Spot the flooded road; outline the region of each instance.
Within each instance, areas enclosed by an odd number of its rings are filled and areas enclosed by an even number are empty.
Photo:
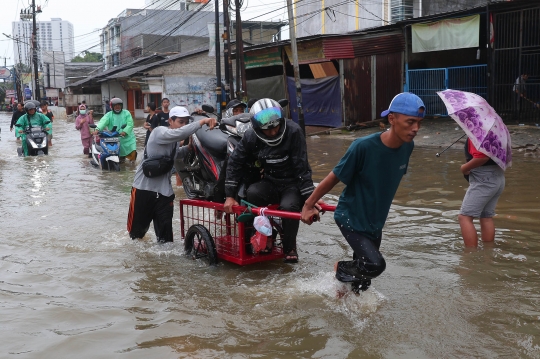
[[[384,233],[381,249],[388,267],[367,292],[338,299],[335,292],[342,287],[333,277],[333,263],[353,255],[328,213],[322,217],[322,224],[301,225],[298,240],[300,262],[293,266],[279,261],[243,267],[223,262],[211,268],[185,257],[179,231],[179,209],[175,208],[175,243],[158,246],[152,232],[142,241],[132,241],[125,230],[130,191],[135,167],[127,165],[118,173],[103,173],[93,168],[82,154],[79,134],[72,124],[58,119],[54,124],[54,144],[48,157],[18,158],[13,134],[9,132],[9,117],[1,112],[0,171],[0,313],[2,317],[0,351],[2,358],[413,358],[511,357],[540,358],[540,205],[538,184],[540,160],[516,156],[513,168],[507,171],[506,188],[497,206],[496,244],[465,252],[456,217],[467,186],[458,168],[464,154],[456,149],[436,158],[434,149],[417,148],[396,197]],[[351,141],[326,137],[307,139],[315,182],[319,182],[337,162]],[[140,153],[145,133],[140,127],[136,129]],[[327,200],[336,200],[343,187],[337,186]],[[177,199],[183,196],[182,189],[177,188]]]

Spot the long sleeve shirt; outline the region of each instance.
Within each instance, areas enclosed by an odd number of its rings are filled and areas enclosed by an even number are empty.
[[[151,133],[146,146],[147,157],[170,156],[177,142],[184,140],[201,128],[199,120],[192,123],[176,129],[172,129],[162,126],[156,127]],[[170,196],[174,194],[171,182],[171,172],[162,176],[150,178],[145,176],[142,169],[142,161],[136,171],[133,184],[133,187],[142,190],[156,192],[164,196]]]

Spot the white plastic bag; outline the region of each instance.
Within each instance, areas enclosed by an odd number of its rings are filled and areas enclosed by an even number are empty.
[[[266,236],[271,236],[272,234],[272,227],[269,220],[266,216],[262,215],[261,215],[254,218],[254,228],[260,233]]]

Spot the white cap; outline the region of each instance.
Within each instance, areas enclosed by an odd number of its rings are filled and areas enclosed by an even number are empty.
[[[184,107],[180,106],[176,106],[172,108],[169,113],[169,118],[174,117],[190,118],[191,117],[189,111]]]

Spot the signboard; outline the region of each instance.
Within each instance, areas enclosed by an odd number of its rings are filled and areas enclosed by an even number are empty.
[[[49,88],[45,90],[46,94],[45,95],[46,97],[57,98],[58,98],[59,94],[58,89],[53,89]]]
[[[162,81],[161,79],[157,80],[158,79],[154,80],[150,79],[151,80],[146,80],[146,82],[140,84],[142,93],[144,94],[153,93],[162,93]]]
[[[11,71],[6,67],[0,67],[0,79],[6,79],[10,77],[11,77]]]
[[[246,69],[251,68],[264,67],[269,66],[282,65],[282,61],[281,52],[280,48],[275,47],[273,48],[269,48],[253,51],[248,52],[244,54],[244,60]]]
[[[315,40],[311,41],[301,42],[297,44],[298,60],[298,64],[306,64],[327,61],[324,54],[322,40]],[[293,63],[292,52],[290,45],[284,47],[291,64]]]
[[[27,87],[28,88],[24,88],[24,94],[25,100],[27,100],[31,99],[32,95],[32,91],[31,89]]]
[[[15,90],[6,90],[6,97],[9,98],[14,98],[16,97],[16,93]]]

